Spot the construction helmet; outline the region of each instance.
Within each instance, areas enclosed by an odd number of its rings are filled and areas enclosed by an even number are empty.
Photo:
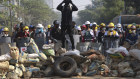
[[[126,27],[129,29],[131,28],[132,24],[130,24]]]
[[[139,28],[139,25],[137,23],[136,28]]]
[[[51,25],[48,25],[48,29],[52,28],[51,27]]]
[[[38,28],[43,28],[45,27],[41,24],[39,24],[35,27]]]
[[[58,25],[59,23],[58,19],[57,21],[56,19],[53,23],[55,26],[55,24]]]
[[[100,26],[101,27],[105,27],[106,26],[105,23],[101,23]]]
[[[119,22],[117,25],[117,28],[121,28],[122,26]]]
[[[108,26],[110,28],[114,28],[115,27],[114,23],[111,22]]]
[[[84,26],[83,24],[82,28],[86,28],[85,24]]]
[[[29,28],[30,27],[26,26],[22,29],[25,30],[29,30]]]
[[[85,23],[86,25],[91,23],[89,22],[91,21],[86,21]]]
[[[8,32],[9,30],[6,26],[3,30],[4,32]]]

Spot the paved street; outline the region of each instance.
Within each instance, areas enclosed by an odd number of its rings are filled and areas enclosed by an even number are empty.
[[[140,79],[138,78],[124,78],[120,77],[122,78],[118,77],[104,77],[100,76],[96,75],[98,76],[88,77],[83,76],[81,77],[78,76],[70,78],[65,78],[55,77],[43,78],[31,78],[34,79]]]

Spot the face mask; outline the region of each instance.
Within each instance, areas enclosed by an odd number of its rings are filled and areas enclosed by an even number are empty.
[[[115,29],[113,28],[109,28],[109,31],[113,31]]]
[[[105,31],[106,29],[107,28],[102,28],[102,31]]]
[[[43,33],[44,29],[43,31],[43,28],[38,28],[37,30],[36,28],[36,33]]]
[[[136,33],[136,30],[132,30],[132,33]]]
[[[29,30],[25,30],[25,32],[29,32]]]
[[[118,31],[121,31],[121,28],[117,28]]]

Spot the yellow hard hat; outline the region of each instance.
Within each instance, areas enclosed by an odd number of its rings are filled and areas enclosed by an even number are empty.
[[[130,24],[126,27],[129,29],[131,28],[132,24]]]
[[[9,30],[6,26],[3,30],[3,31],[8,32]]]
[[[48,29],[51,28],[51,25],[48,25]]]
[[[139,28],[139,24],[138,25],[137,23],[136,28]]]
[[[105,27],[106,26],[105,23],[101,23],[100,26],[101,27]]]
[[[29,30],[29,28],[30,27],[26,26],[22,29],[25,30]]]
[[[108,26],[109,27],[113,27],[114,29],[114,23],[111,22]]]

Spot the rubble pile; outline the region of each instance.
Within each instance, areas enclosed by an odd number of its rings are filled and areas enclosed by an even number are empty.
[[[39,78],[55,76],[67,77],[74,76],[92,76],[99,75],[107,77],[133,77],[140,78],[140,50],[138,46],[140,43],[138,42],[135,46],[131,47],[129,51],[124,47],[115,48],[111,48],[105,52],[108,53],[108,56],[106,57],[98,51],[93,49],[91,49],[85,52],[80,52],[79,50],[67,51],[63,48],[59,48],[58,51],[54,51],[54,45],[52,44],[48,44],[43,45],[42,50],[41,52],[32,38],[28,44],[25,44],[25,45],[30,48],[26,50],[28,51],[20,52],[19,51],[15,44],[9,44],[10,52],[6,54],[0,56],[0,77],[3,78],[9,78],[17,79],[22,78],[26,79],[33,78]],[[34,53],[29,53],[27,52],[32,52],[30,51],[34,51]]]

